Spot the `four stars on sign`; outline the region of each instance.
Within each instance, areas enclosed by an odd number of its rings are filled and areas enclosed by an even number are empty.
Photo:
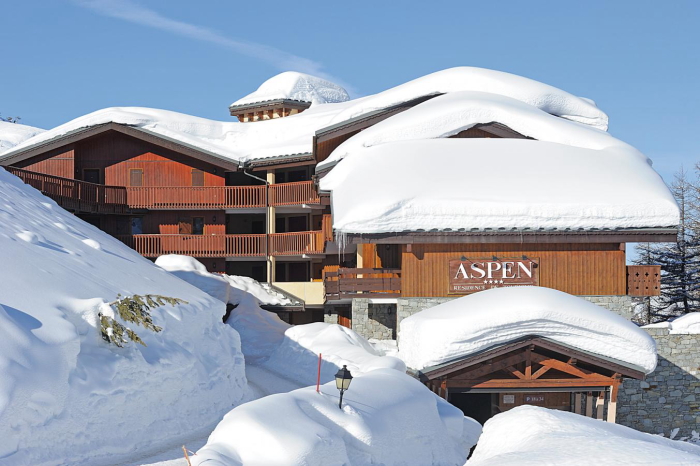
[[[504,282],[502,279],[500,280],[484,280],[484,284],[503,284]]]

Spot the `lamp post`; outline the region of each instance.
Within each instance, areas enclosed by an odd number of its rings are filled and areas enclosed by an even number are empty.
[[[342,369],[339,369],[335,376],[336,384],[337,389],[340,391],[340,396],[339,407],[342,411],[342,402],[344,391],[348,390],[350,383],[352,379],[352,376],[346,365],[343,365]]]

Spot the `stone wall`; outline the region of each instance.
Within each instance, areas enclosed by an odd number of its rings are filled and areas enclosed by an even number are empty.
[[[603,307],[616,313],[629,320],[631,320],[633,313],[633,298],[630,296],[579,296],[589,301]]]
[[[659,358],[656,370],[643,381],[625,379],[619,393],[617,422],[641,431],[656,434],[664,434],[668,437],[673,429],[680,428],[677,438],[691,435],[692,431],[700,432],[700,335],[669,334],[668,329],[658,328],[645,329],[655,339]]]
[[[420,297],[422,298],[397,298],[397,329],[400,328],[400,322],[404,319],[416,313],[449,301],[456,298],[450,297],[426,298]]]
[[[373,303],[368,299],[356,299],[352,300],[352,328],[359,334],[368,339],[372,339],[389,340],[396,339],[396,323],[397,315],[396,310],[397,306],[393,303]]]

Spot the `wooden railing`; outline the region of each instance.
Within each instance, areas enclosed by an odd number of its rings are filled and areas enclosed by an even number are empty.
[[[323,233],[320,231],[306,231],[304,232],[280,233],[270,234],[270,249],[271,255],[289,255],[318,254],[323,253],[324,247]]]
[[[154,234],[132,235],[119,235],[118,239],[144,256],[152,258],[167,254],[179,254],[202,258],[245,257],[260,257],[266,255],[266,239],[269,238],[271,255],[295,255],[319,253],[323,253],[323,240],[321,231],[309,231],[305,232],[269,234],[203,235],[164,235]]]
[[[331,214],[323,214],[322,225],[323,236],[325,241],[333,241],[332,218]]]
[[[302,182],[283,183],[270,185],[270,205],[275,206],[310,204],[320,204],[320,199],[313,181],[300,181]]]
[[[54,200],[64,209],[80,213],[90,213],[117,214],[128,213],[129,209],[127,202],[127,193],[124,187],[100,185],[72,179],[43,174],[14,167],[4,167],[7,171],[18,177],[25,183],[40,191],[46,196]]]
[[[340,268],[336,271],[324,271],[324,285],[327,300],[362,297],[397,297],[401,295],[401,269],[348,268]]]
[[[129,206],[133,208],[156,209],[189,209],[193,208],[206,209],[260,208],[266,206],[266,199],[265,186],[217,186],[195,187],[158,187],[148,186],[146,187],[127,187]]]

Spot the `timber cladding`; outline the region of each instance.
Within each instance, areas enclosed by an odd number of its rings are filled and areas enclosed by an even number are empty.
[[[401,261],[402,297],[443,297],[454,296],[450,291],[450,276],[449,271],[450,261],[459,260],[463,257],[469,259],[525,257],[536,258],[538,263],[539,285],[577,295],[626,295],[626,263],[625,252],[618,243],[593,243],[584,244],[411,244],[411,252],[407,252],[406,244],[402,246]]]

